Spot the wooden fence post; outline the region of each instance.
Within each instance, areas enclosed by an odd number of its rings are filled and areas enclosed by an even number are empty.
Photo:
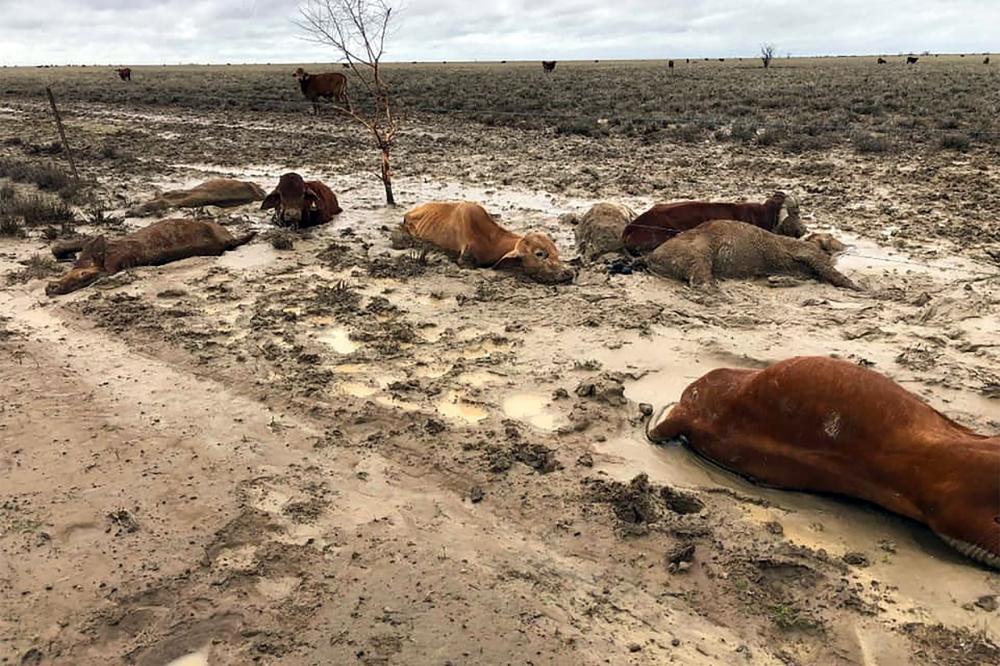
[[[54,96],[50,88],[46,86],[46,91],[56,120],[58,131],[60,136],[63,149],[68,159],[75,179],[78,187],[80,183],[80,179],[71,150],[66,139],[65,133],[60,114],[59,114]]]

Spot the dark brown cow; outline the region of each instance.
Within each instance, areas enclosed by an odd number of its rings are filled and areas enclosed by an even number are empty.
[[[459,264],[466,261],[478,267],[508,268],[518,271],[539,282],[560,283],[573,281],[574,271],[560,261],[558,249],[550,238],[544,233],[517,234],[502,228],[482,206],[471,202],[431,202],[416,207],[405,214],[403,223],[393,234],[393,246],[399,248],[416,243],[428,244],[458,257]]]
[[[554,71],[557,65],[557,61],[542,61],[543,70],[548,73],[550,73]]]
[[[674,61],[669,59],[667,65],[669,69],[673,69],[674,67]]]
[[[157,222],[123,237],[109,241],[103,235],[92,238],[83,243],[79,255],[72,269],[58,281],[50,282],[46,288],[46,294],[52,296],[65,294],[87,286],[99,278],[134,267],[160,265],[195,256],[216,256],[248,242],[255,236],[254,232],[236,238],[225,228],[213,221],[185,219],[170,219]]]
[[[327,222],[342,211],[336,196],[325,184],[319,181],[305,181],[299,174],[291,172],[282,175],[275,190],[265,197],[261,206],[262,210],[276,209],[276,217],[280,224],[288,223],[297,228],[311,227]]]
[[[123,68],[119,68],[115,70],[117,74],[122,81],[131,81],[131,69],[127,67]]]
[[[626,249],[635,252],[648,252],[680,232],[712,220],[733,220],[745,222],[772,232],[798,238],[806,232],[799,217],[798,203],[795,197],[778,191],[762,204],[752,203],[728,203],[693,201],[658,204],[634,219],[624,230],[623,239]]]
[[[880,57],[877,60],[877,64],[887,64],[887,62],[884,58]]]
[[[908,56],[906,60],[906,64],[915,64],[917,63],[919,58],[914,56]]]
[[[1000,569],[1000,437],[980,435],[948,418],[883,375],[846,361],[820,357],[795,357],[761,370],[715,369],[687,387],[676,405],[648,435],[655,443],[682,439],[697,453],[719,465],[762,484],[784,489],[836,494],[861,499],[923,523],[963,554]]]
[[[342,103],[347,103],[347,77],[341,73],[325,73],[313,75],[306,72],[300,66],[292,75],[299,83],[301,91],[305,98],[312,102],[314,114],[319,115],[319,98],[334,99]]]
[[[990,59],[989,56],[986,56],[983,61],[983,64],[987,65],[990,63]]]

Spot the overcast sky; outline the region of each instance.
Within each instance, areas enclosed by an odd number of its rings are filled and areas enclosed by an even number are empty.
[[[1000,0],[406,0],[386,58],[394,60],[607,59],[754,55],[763,40],[777,44],[779,55],[862,54],[910,52],[979,52],[1000,50]],[[300,40],[294,23],[301,0],[0,0],[0,64],[108,64],[295,62],[334,61],[331,50]]]

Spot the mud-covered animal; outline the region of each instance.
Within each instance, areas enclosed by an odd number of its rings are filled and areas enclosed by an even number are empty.
[[[719,368],[688,385],[678,402],[648,434],[655,443],[682,438],[692,450],[721,466],[763,484],[783,489],[836,494],[861,499],[923,523],[963,554],[1000,569],[1000,437],[980,435],[948,418],[888,378],[850,362],[822,357],[794,357],[760,370]]]
[[[290,172],[281,176],[275,189],[265,197],[261,205],[262,210],[276,209],[276,218],[280,224],[301,228],[314,226],[328,222],[336,215],[342,212],[337,198],[330,188],[320,181],[305,181],[298,173]]]
[[[262,200],[265,195],[264,190],[255,183],[223,178],[209,180],[189,189],[167,191],[156,194],[152,200],[136,206],[127,211],[128,216],[142,216],[160,213],[172,208],[193,208],[207,206],[232,207],[251,203]]]
[[[798,199],[779,190],[763,203],[735,203],[692,201],[657,204],[637,217],[627,226],[622,238],[627,249],[634,252],[647,252],[653,250],[663,242],[683,231],[694,228],[703,223],[714,220],[734,220],[754,225],[771,232],[797,238],[805,234],[805,228],[800,219]]]
[[[310,74],[300,67],[291,75],[298,81],[303,96],[312,103],[314,114],[319,115],[319,106],[318,102],[319,98],[334,99],[345,104],[347,100],[347,78],[343,73],[332,73]]]
[[[814,278],[842,288],[861,290],[852,281],[834,268],[831,255],[844,250],[845,246],[827,234],[814,234],[803,240],[773,234],[750,224],[725,220],[706,223],[682,233],[662,244],[646,257],[647,268],[655,274],[686,282],[693,286],[714,287],[718,278],[748,278],[781,275]]]
[[[605,254],[622,252],[624,248],[622,235],[627,224],[635,217],[635,213],[627,207],[618,204],[602,202],[594,205],[581,217],[577,219],[574,231],[577,250],[583,262],[591,262]]]
[[[470,202],[431,202],[416,207],[405,214],[403,224],[393,232],[393,246],[398,248],[413,245],[413,241],[432,246],[455,256],[460,263],[470,263],[475,266],[508,269],[519,272],[539,282],[552,283],[571,282],[575,272],[561,261],[557,247],[547,234],[534,232],[521,235],[502,228],[481,205]]]
[[[82,244],[79,255],[70,271],[57,281],[49,282],[45,292],[50,296],[66,294],[84,287],[98,279],[133,267],[160,265],[195,256],[216,256],[250,241],[256,233],[235,237],[225,228],[213,221],[185,219],[170,219],[157,222],[120,238],[109,240],[103,235],[91,238]]]

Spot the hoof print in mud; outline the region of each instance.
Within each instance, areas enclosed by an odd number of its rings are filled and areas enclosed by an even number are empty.
[[[684,516],[700,513],[705,507],[704,503],[692,494],[666,486],[661,486],[651,483],[647,474],[641,473],[633,478],[628,484],[600,479],[590,478],[584,481],[588,488],[591,501],[610,505],[618,523],[617,527],[622,536],[641,536],[649,533],[651,529],[673,531],[678,534],[689,535],[699,534],[704,531],[699,525],[694,530],[686,523]]]

